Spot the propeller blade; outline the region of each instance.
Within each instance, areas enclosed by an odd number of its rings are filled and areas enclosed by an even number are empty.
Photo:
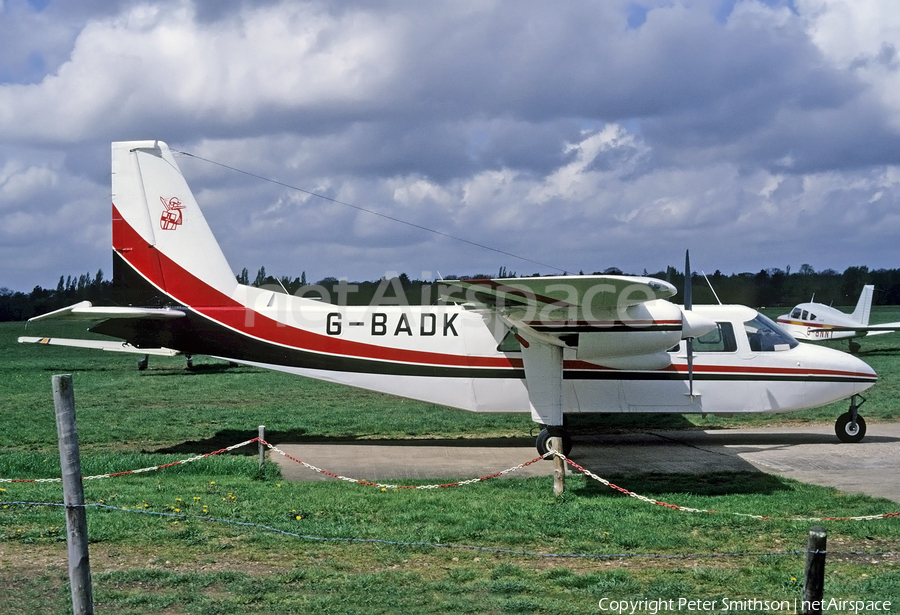
[[[685,310],[692,310],[692,275],[690,267],[689,250],[686,250],[685,263],[685,277],[684,300],[684,306]]]

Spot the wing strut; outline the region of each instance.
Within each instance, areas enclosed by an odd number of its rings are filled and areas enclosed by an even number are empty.
[[[529,336],[527,332],[519,331],[518,336],[528,344],[522,344],[522,352],[532,417],[534,421],[550,427],[561,427],[563,423],[563,406],[562,402],[563,392],[563,350],[560,346],[548,344]]]

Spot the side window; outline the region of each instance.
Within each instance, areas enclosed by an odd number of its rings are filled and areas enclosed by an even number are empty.
[[[805,310],[803,310],[802,315],[802,320],[807,320],[808,318],[808,312]]]
[[[737,346],[733,327],[730,322],[718,322],[717,327],[704,335],[694,339],[693,344],[693,348],[695,352],[737,352]]]
[[[816,319],[816,315],[812,313],[811,312],[809,317],[810,321],[815,321]]]

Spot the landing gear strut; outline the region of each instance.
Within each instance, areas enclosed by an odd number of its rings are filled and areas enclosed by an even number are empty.
[[[866,425],[863,417],[858,415],[858,409],[867,400],[859,395],[852,395],[851,402],[849,411],[839,416],[835,423],[835,432],[839,440],[846,443],[855,443],[861,441],[865,435],[866,431]]]
[[[543,455],[550,451],[550,437],[557,436],[562,438],[563,447],[562,454],[568,457],[572,448],[572,440],[571,436],[565,428],[561,426],[552,427],[544,426],[536,438],[536,448],[539,455]],[[552,457],[548,457],[545,459],[552,459]]]

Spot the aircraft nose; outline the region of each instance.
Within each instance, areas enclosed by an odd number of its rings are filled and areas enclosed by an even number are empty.
[[[843,376],[848,383],[854,384],[853,393],[859,393],[871,387],[877,380],[877,375],[874,369],[861,359],[851,354],[834,349],[827,349],[832,351],[835,363],[835,367],[839,377]]]

